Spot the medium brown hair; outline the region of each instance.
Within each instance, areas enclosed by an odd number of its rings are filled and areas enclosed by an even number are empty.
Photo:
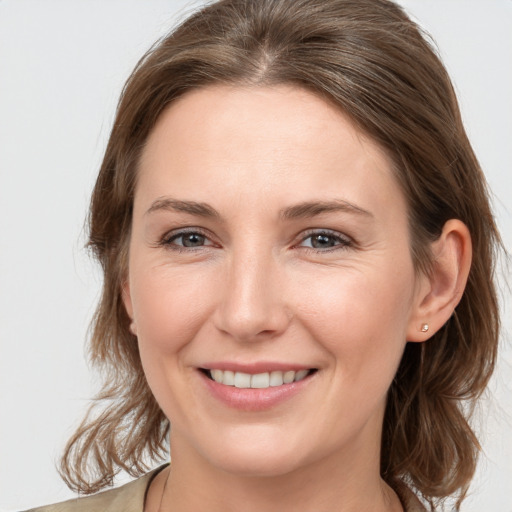
[[[60,469],[69,486],[89,494],[111,483],[120,468],[135,476],[145,471],[145,456],[154,461],[165,453],[169,424],[146,383],[138,352],[137,338],[129,332],[129,319],[122,302],[121,287],[127,272],[127,256],[138,161],[146,140],[163,110],[174,100],[192,90],[214,84],[266,86],[289,84],[308,89],[338,107],[365,133],[380,144],[392,158],[394,170],[408,204],[412,259],[418,272],[429,273],[432,264],[428,245],[439,236],[447,219],[462,219],[472,235],[473,262],[465,292],[451,319],[426,343],[408,343],[388,395],[381,449],[381,475],[393,487],[401,479],[414,486],[432,506],[446,496],[458,495],[460,505],[474,472],[479,444],[468,422],[473,403],[483,391],[494,367],[499,333],[498,305],[493,281],[496,251],[500,240],[489,205],[485,179],[465,133],[451,81],[428,39],[397,5],[387,0],[220,0],[196,12],[150,50],[139,62],[123,90],[109,142],[91,200],[89,243],[104,271],[103,293],[94,320],[90,349],[93,362],[105,373],[104,388],[96,400],[104,406],[99,414],[90,414],[69,442]]]

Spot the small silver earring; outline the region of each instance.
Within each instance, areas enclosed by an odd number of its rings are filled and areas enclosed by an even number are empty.
[[[429,329],[429,325],[427,323],[423,323],[425,324],[422,324],[421,328],[421,332],[427,332]]]

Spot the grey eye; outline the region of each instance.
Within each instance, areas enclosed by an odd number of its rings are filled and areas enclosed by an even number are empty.
[[[199,233],[195,233],[187,233],[179,235],[172,241],[178,245],[181,245],[185,247],[199,247],[205,245],[206,237]]]
[[[310,237],[311,242],[311,247],[318,249],[327,248],[333,247],[339,243],[339,238],[332,235],[324,234],[317,234]]]
[[[304,247],[308,247],[317,250],[336,248],[344,248],[350,245],[350,240],[343,237],[338,234],[334,233],[324,232],[316,232],[318,233],[313,233],[305,237],[301,242],[300,246]]]

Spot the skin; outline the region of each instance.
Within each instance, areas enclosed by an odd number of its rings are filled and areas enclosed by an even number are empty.
[[[424,342],[447,320],[460,297],[469,271],[471,247],[468,231],[460,221],[450,220],[432,249],[437,262],[429,279],[415,271],[411,257],[406,201],[395,178],[387,155],[333,106],[306,91],[294,87],[250,88],[214,86],[186,94],[163,113],[149,137],[141,159],[135,196],[128,272],[122,295],[139,343],[142,362],[151,390],[171,423],[172,470],[160,473],[149,489],[145,510],[195,511],[199,510],[360,511],[402,511],[397,495],[379,477],[380,441],[386,395],[407,341]],[[268,361],[296,364],[317,370],[295,396],[262,411],[245,411],[225,405],[209,393],[200,370],[209,361],[227,361],[247,364]],[[177,210],[174,200],[207,203],[219,216]],[[302,209],[302,216],[293,207],[305,203],[331,204],[331,209]],[[429,322],[429,333],[421,332],[422,323]],[[183,229],[197,234],[183,238]],[[182,246],[192,239],[196,247]]]

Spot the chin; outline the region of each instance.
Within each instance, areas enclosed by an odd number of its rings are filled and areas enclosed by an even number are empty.
[[[267,431],[267,435],[251,436],[243,436],[243,439],[231,437],[224,442],[217,442],[213,451],[211,445],[204,450],[203,454],[210,464],[228,473],[250,477],[275,477],[288,474],[307,464],[304,447],[280,436],[272,436]]]
[[[239,476],[254,477],[277,477],[286,475],[291,473],[302,467],[301,461],[295,456],[293,458],[285,454],[274,454],[270,455],[239,453],[234,453],[227,456],[223,456],[221,459],[211,460],[211,463],[225,472]]]

